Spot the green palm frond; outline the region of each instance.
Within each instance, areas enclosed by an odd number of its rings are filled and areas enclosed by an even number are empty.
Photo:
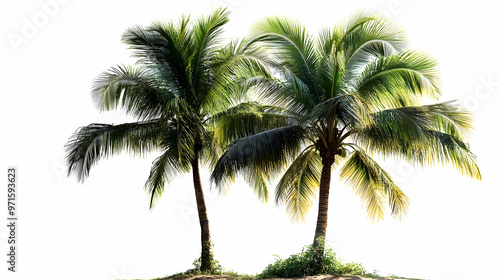
[[[404,53],[379,58],[367,65],[352,84],[351,90],[363,98],[375,108],[384,109],[388,107],[393,108],[413,105],[415,97],[426,96],[437,99],[440,94],[439,84],[436,67],[436,62],[423,53],[415,51],[409,51]]]
[[[227,181],[233,178],[238,171],[243,171],[249,174],[254,173],[272,174],[277,171],[281,170],[287,162],[299,152],[300,146],[304,143],[306,132],[302,126],[292,125],[273,129],[243,138],[237,140],[231,144],[226,152],[221,157],[218,161],[211,175],[211,181],[219,188],[227,185]]]
[[[476,157],[470,150],[467,144],[449,134],[437,131],[428,131],[431,146],[428,146],[427,149],[420,147],[426,154],[427,161],[421,161],[428,166],[432,166],[435,163],[440,163],[443,165],[451,164],[458,172],[474,179],[481,180],[481,175]]]
[[[316,105],[315,107],[309,115],[312,119],[323,122],[327,124],[332,123],[337,119],[342,125],[351,129],[355,129],[359,127],[366,127],[371,125],[373,117],[367,109],[362,99],[355,95],[341,95],[326,100]]]
[[[260,199],[262,203],[267,203],[267,202],[269,198],[269,191],[268,184],[270,177],[270,175],[262,172],[256,173],[258,172],[249,172],[245,178],[244,178],[247,183],[253,190],[258,199]]]
[[[293,222],[300,222],[304,221],[307,214],[319,189],[319,183],[321,175],[322,166],[321,159],[317,152],[311,147],[306,149],[298,156],[295,159],[281,178],[276,188],[275,198],[278,205],[285,205],[288,214]]]
[[[126,112],[142,120],[159,117],[164,111],[164,106],[168,100],[172,98],[173,94],[166,88],[159,84],[151,75],[151,73],[144,69],[124,66],[116,66],[98,76],[94,82],[92,89],[92,96],[95,103],[101,110],[111,110],[120,106],[124,108]]]
[[[288,117],[277,110],[277,108],[270,106],[265,106],[252,102],[247,103],[243,103],[226,111],[214,116],[214,121],[217,125],[214,129],[214,139],[219,146],[224,147],[234,140],[256,134],[263,131],[284,126],[288,124]]]
[[[359,11],[361,12],[354,13],[344,26],[342,23],[335,26],[336,36],[340,38],[336,41],[337,49],[341,49],[345,54],[347,61],[351,61],[353,56],[357,53],[360,48],[375,41],[382,41],[388,44],[397,51],[403,50],[406,44],[403,30],[387,17],[370,12],[364,11]]]
[[[190,88],[192,82],[187,74],[187,70],[189,67],[188,62],[184,60],[183,50],[188,47],[175,40],[178,36],[174,25],[156,23],[149,27],[134,26],[125,31],[122,37],[122,42],[126,43],[133,50],[134,56],[138,58],[139,65],[149,69],[155,73],[155,77],[166,87],[177,95],[186,94],[182,89]]]
[[[385,206],[388,201],[391,208],[392,215],[399,217],[404,216],[408,209],[409,205],[409,199],[399,188],[393,181],[386,171],[383,170],[374,160],[361,150],[356,150],[351,156],[340,170],[340,178],[350,184],[351,184],[355,192],[361,199],[366,208],[368,216],[371,220],[375,221],[383,219]]]
[[[90,168],[100,159],[122,151],[126,151],[141,155],[148,153],[157,148],[160,140],[160,133],[162,124],[160,120],[149,121],[116,125],[102,124],[92,124],[81,128],[76,131],[69,140],[65,147],[67,153],[68,171],[68,176],[72,173],[76,173],[78,180],[83,181],[89,174]]]
[[[378,39],[368,41],[355,50],[346,63],[346,67],[348,70],[348,72],[346,80],[349,80],[358,75],[363,71],[366,66],[374,61],[379,58],[389,56],[397,53],[397,49],[393,45],[386,41]]]
[[[374,125],[358,131],[353,137],[360,145],[365,146],[367,150],[385,155],[404,158],[410,162],[425,166],[432,166],[437,163],[445,165],[450,164],[461,173],[470,177],[477,179],[481,178],[475,155],[471,152],[467,144],[462,141],[457,135],[461,135],[470,128],[470,119],[466,113],[454,110],[456,108],[448,103],[437,104],[418,107],[406,107],[381,111],[374,114]],[[452,133],[445,132],[450,130]]]
[[[283,69],[291,71],[300,80],[306,85],[312,98],[317,99],[322,89],[317,85],[316,76],[318,70],[316,66],[320,58],[315,49],[315,43],[313,38],[299,22],[295,20],[287,18],[273,17],[275,18],[267,18],[255,26],[255,40],[270,48],[271,51],[280,63]]]
[[[210,74],[210,66],[213,55],[222,39],[223,26],[229,21],[228,15],[230,15],[226,9],[221,8],[216,10],[208,16],[199,18],[193,27],[193,46],[195,52],[191,62],[191,79],[194,83],[195,95],[204,94],[203,89],[205,86],[205,82]],[[202,99],[202,96],[196,96],[197,100]]]
[[[150,210],[155,206],[162,194],[164,190],[164,185],[171,182],[176,175],[187,172],[190,168],[189,164],[187,164],[179,158],[179,153],[177,150],[175,145],[172,145],[160,156],[153,161],[149,177],[148,178],[144,187],[150,196]]]
[[[215,57],[212,62],[211,67],[213,73],[210,78],[206,81],[205,93],[201,101],[201,105],[204,112],[215,112],[227,109],[234,105],[235,100],[240,100],[246,97],[253,87],[261,84],[253,77],[261,77],[265,79],[270,79],[271,75],[267,67],[274,63],[256,46],[248,46],[248,42],[243,40],[232,42],[217,52]]]
[[[368,126],[358,130],[355,136],[357,142],[362,143],[371,149],[383,151],[387,152],[394,151],[395,153],[402,152],[413,147],[416,147],[416,143],[421,143],[425,145],[427,138],[426,130],[432,129],[433,125],[432,120],[421,110],[416,107],[399,107],[401,108],[383,110],[373,114],[373,125]]]
[[[434,130],[440,131],[449,134],[457,139],[466,140],[468,139],[473,128],[471,113],[453,103],[455,102],[453,101],[421,106],[421,110],[426,111],[433,123]]]

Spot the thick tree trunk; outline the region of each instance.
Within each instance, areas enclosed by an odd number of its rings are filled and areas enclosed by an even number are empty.
[[[199,219],[201,228],[201,244],[202,248],[201,257],[201,272],[211,272],[212,268],[212,260],[213,256],[211,250],[211,242],[210,237],[209,224],[203,192],[201,182],[199,170],[199,162],[198,155],[196,155],[192,163],[192,168],[194,185]]]
[[[326,232],[328,217],[328,205],[330,188],[331,172],[331,167],[334,161],[323,161],[323,166],[321,174],[320,182],[319,203],[319,208],[317,220],[317,224],[314,238],[313,243],[313,247],[317,244],[316,242],[319,237],[323,237],[323,240],[326,236]]]

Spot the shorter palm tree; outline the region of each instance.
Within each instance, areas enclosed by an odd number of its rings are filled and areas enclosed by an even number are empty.
[[[437,163],[450,164],[461,173],[480,180],[480,173],[476,159],[465,140],[472,127],[470,114],[451,102],[423,105],[422,98],[438,99],[440,93],[436,62],[425,53],[406,49],[402,30],[385,18],[363,12],[353,16],[349,21],[324,30],[316,37],[311,36],[299,22],[285,18],[269,18],[256,25],[253,43],[265,46],[279,65],[276,80],[263,79],[258,84],[260,97],[271,105],[281,108],[280,115],[286,119],[286,123],[234,141],[228,148],[216,164],[211,179],[220,188],[224,187],[229,179],[241,171],[263,189],[269,179],[280,174],[275,193],[277,205],[286,205],[287,212],[293,221],[303,221],[319,191],[319,208],[313,244],[326,236],[331,174],[332,169],[339,169],[341,179],[350,184],[365,206],[370,220],[383,219],[385,206],[389,204],[392,215],[400,218],[408,211],[409,199],[371,155],[374,154],[406,160],[413,164],[429,167]],[[224,130],[239,129],[236,125]]]
[[[136,118],[136,122],[115,125],[105,124],[91,124],[81,128],[71,137],[66,146],[69,175],[75,173],[81,182],[89,175],[90,168],[99,160],[123,151],[141,155],[160,150],[162,154],[153,161],[151,171],[145,185],[150,195],[150,207],[153,207],[163,192],[165,183],[171,182],[177,174],[192,172],[201,233],[201,272],[211,272],[213,268],[209,224],[200,176],[200,163],[215,164],[222,137],[218,137],[219,142],[214,141],[213,128],[219,119],[229,119],[232,115],[241,112],[245,104],[238,104],[245,100],[244,92],[245,84],[237,81],[246,81],[246,76],[267,75],[266,67],[261,61],[262,53],[257,48],[246,45],[244,41],[234,41],[225,46],[221,44],[223,28],[228,21],[228,14],[225,9],[218,9],[208,16],[192,22],[189,17],[183,17],[177,22],[156,22],[148,27],[132,27],[123,34],[122,41],[129,45],[138,59],[137,66],[117,66],[103,73],[96,79],[92,91],[94,101],[101,110],[110,110],[120,107]]]

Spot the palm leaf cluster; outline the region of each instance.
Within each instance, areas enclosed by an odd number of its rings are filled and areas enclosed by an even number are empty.
[[[138,26],[129,28],[122,36],[122,41],[128,45],[137,61],[133,66],[118,65],[99,75],[92,86],[92,98],[100,110],[123,109],[126,113],[135,118],[136,122],[115,125],[105,124],[92,124],[78,129],[69,140],[66,146],[67,152],[68,174],[76,174],[80,181],[84,180],[98,160],[125,151],[141,155],[157,150],[162,154],[154,160],[145,187],[150,195],[150,207],[154,206],[163,192],[165,184],[171,182],[178,174],[192,171],[195,194],[201,230],[201,271],[210,273],[216,268],[211,249],[209,224],[200,177],[199,164],[213,165],[222,149],[221,145],[239,136],[238,132],[232,134],[214,129],[216,122],[229,123],[243,114],[248,114],[245,109],[252,108],[255,115],[263,115],[263,121],[267,120],[265,107],[260,108],[248,98],[247,91],[255,82],[250,81],[253,76],[269,78],[265,57],[259,48],[242,40],[224,42],[223,28],[229,20],[226,9],[218,9],[210,15],[193,20],[186,16],[175,22],[154,22],[148,27]],[[256,192],[263,198],[267,198],[267,192]]]
[[[269,104],[281,108],[281,113],[286,119],[286,123],[240,139],[231,144],[219,160],[212,174],[212,181],[222,189],[237,172],[242,172],[264,188],[275,174],[279,174],[275,195],[277,204],[284,205],[293,221],[302,221],[320,190],[320,213],[322,207],[321,188],[325,189],[327,202],[331,167],[338,170],[340,179],[351,185],[366,207],[369,218],[376,221],[382,218],[387,204],[393,216],[401,217],[408,211],[409,199],[373,158],[374,154],[406,160],[416,165],[429,166],[436,164],[449,164],[463,174],[473,178],[481,179],[476,159],[465,142],[472,127],[470,114],[451,102],[426,105],[425,100],[438,100],[441,94],[436,61],[423,52],[408,49],[403,31],[385,17],[363,12],[332,28],[326,28],[313,37],[300,23],[292,19],[279,17],[268,18],[255,25],[252,43],[264,47],[276,63],[274,79],[264,79],[256,85],[259,97]]]
[[[137,155],[145,155],[157,150],[160,154],[153,162],[145,187],[150,195],[150,207],[154,206],[164,190],[164,186],[180,173],[192,171],[202,235],[201,270],[209,272],[213,268],[208,221],[199,172],[200,162],[213,169],[211,180],[222,193],[238,174],[242,174],[260,199],[268,201],[270,182],[276,182],[275,203],[283,205],[293,221],[303,221],[319,192],[319,207],[315,241],[325,237],[332,169],[338,171],[340,179],[349,184],[360,198],[371,220],[383,219],[387,205],[394,217],[402,217],[408,210],[409,200],[387,172],[376,162],[374,155],[406,160],[418,166],[451,165],[462,174],[477,179],[481,178],[476,158],[467,143],[472,127],[471,115],[453,102],[436,103],[441,94],[436,61],[423,52],[408,49],[403,31],[388,19],[371,13],[361,12],[331,28],[324,28],[314,37],[297,20],[281,17],[267,18],[254,26],[250,39],[223,41],[223,27],[229,22],[226,9],[218,9],[210,15],[193,20],[186,16],[171,22],[154,22],[149,27],[137,26],[127,29],[121,39],[132,51],[137,61],[133,66],[117,65],[100,74],[94,82],[91,93],[95,104],[102,111],[121,109],[137,121],[123,124],[92,124],[79,128],[71,137],[66,145],[69,174],[75,174],[81,182],[88,177],[90,170],[99,160],[124,151]]]
[[[170,182],[177,174],[190,171],[193,161],[200,159],[203,163],[213,164],[217,156],[215,147],[213,126],[219,117],[226,122],[248,112],[244,109],[254,106],[256,110],[260,110],[246,98],[244,80],[251,75],[267,75],[262,53],[257,48],[248,46],[242,41],[233,41],[223,46],[222,28],[228,22],[228,13],[222,8],[212,14],[194,21],[187,17],[183,17],[177,22],[155,22],[149,27],[136,26],[128,29],[122,36],[122,41],[129,46],[137,60],[136,66],[117,65],[104,72],[95,80],[92,90],[93,100],[99,109],[104,110],[122,109],[127,113],[137,119],[137,122],[116,125],[94,124],[80,128],[72,137],[66,146],[68,153],[69,173],[75,173],[81,181],[88,176],[91,167],[101,158],[125,151],[141,155],[157,150],[162,153],[153,163],[146,187],[151,196],[151,207],[163,192],[164,184]],[[238,133],[227,137],[239,137]]]

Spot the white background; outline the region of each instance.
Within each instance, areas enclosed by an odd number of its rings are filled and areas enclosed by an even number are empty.
[[[197,219],[191,175],[180,177],[167,188],[158,206],[151,212],[148,208],[148,198],[143,187],[156,153],[144,158],[135,158],[125,154],[100,161],[84,184],[66,176],[64,144],[77,128],[94,122],[119,123],[131,120],[120,112],[101,113],[91,103],[90,90],[93,78],[113,65],[133,63],[130,53],[119,39],[126,28],[137,24],[146,25],[153,20],[173,20],[184,14],[196,16],[209,13],[219,5],[227,5],[232,12],[227,29],[227,36],[245,36],[252,23],[266,15],[284,15],[298,18],[313,33],[325,26],[331,26],[361,7],[381,12],[390,16],[404,28],[412,46],[430,54],[440,62],[443,94],[442,101],[456,99],[475,115],[475,131],[470,143],[479,160],[484,181],[478,182],[460,175],[449,168],[422,169],[395,162],[381,162],[411,199],[410,214],[401,222],[388,217],[384,221],[374,224],[368,221],[359,201],[349,188],[334,178],[332,183],[327,240],[341,258],[362,263],[368,270],[429,279],[460,280],[498,277],[500,218],[498,167],[498,111],[500,87],[498,12],[488,1],[454,2],[385,0],[379,1],[255,1],[230,0],[196,1],[132,1],[26,0],[22,1],[2,1],[0,5],[1,86],[1,118],[0,177],[7,178],[7,166],[18,167],[18,273],[7,272],[6,179],[2,179],[0,218],[0,279],[79,279],[154,278],[185,271],[200,254],[199,224]],[[208,171],[204,170],[203,179],[215,256],[225,268],[251,274],[258,273],[274,260],[273,253],[285,257],[312,242],[317,210],[315,205],[305,224],[292,225],[284,211],[271,202],[263,206],[248,187],[241,183],[234,185],[228,195],[220,196],[208,186]]]

